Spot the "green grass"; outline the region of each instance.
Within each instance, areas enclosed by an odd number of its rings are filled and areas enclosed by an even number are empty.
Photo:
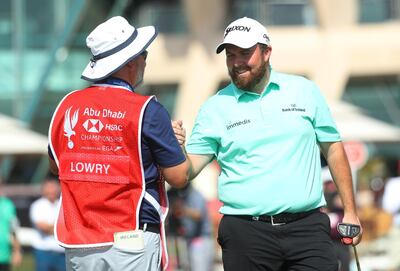
[[[10,270],[15,271],[33,271],[35,270],[34,267],[35,266],[33,254],[30,252],[24,252],[22,261],[21,265],[17,267],[14,267]]]

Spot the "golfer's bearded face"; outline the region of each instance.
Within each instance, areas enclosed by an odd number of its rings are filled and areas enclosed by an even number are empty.
[[[232,45],[227,44],[225,48],[226,54],[226,61],[228,69],[229,74],[234,84],[240,89],[251,91],[255,90],[255,87],[262,79],[265,75],[267,70],[268,65],[263,53],[260,49],[258,45],[245,49]]]

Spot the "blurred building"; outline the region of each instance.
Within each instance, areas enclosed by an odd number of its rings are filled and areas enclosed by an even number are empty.
[[[33,131],[46,137],[51,115],[62,96],[69,91],[85,87],[88,83],[80,79],[80,74],[91,56],[85,44],[86,35],[99,23],[114,15],[123,15],[137,27],[152,24],[157,26],[160,34],[150,48],[144,85],[137,91],[143,94],[155,94],[167,108],[174,119],[182,119],[189,133],[200,105],[229,80],[225,65],[225,55],[215,55],[215,47],[222,38],[224,29],[233,19],[243,16],[255,18],[267,26],[271,39],[273,51],[271,60],[273,68],[280,71],[299,74],[316,81],[330,104],[343,137],[347,141],[360,141],[367,144],[369,155],[383,155],[399,160],[400,122],[400,0],[338,0],[334,1],[318,0],[155,0],[149,1],[135,0],[1,0],[0,5],[0,113],[17,118]],[[47,171],[47,146],[43,139],[41,150],[33,153],[14,152],[12,146],[19,146],[24,140],[15,138],[21,133],[17,130],[10,134],[9,129],[0,126],[0,135],[11,134],[4,140],[10,149],[0,151],[1,171],[8,183],[32,183],[42,180]],[[212,166],[199,177],[208,182],[215,182],[216,166]],[[209,198],[213,198],[215,191],[201,189]]]

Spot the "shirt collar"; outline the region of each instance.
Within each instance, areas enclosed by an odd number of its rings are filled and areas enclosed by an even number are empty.
[[[130,90],[130,91],[134,92],[134,88],[126,81],[122,79],[114,77],[109,77],[100,81],[95,82],[95,84],[106,84],[116,86],[123,87]]]
[[[272,88],[276,90],[279,90],[280,88],[279,80],[279,76],[271,67],[271,71],[269,81],[266,87],[262,93],[260,94],[255,93],[253,92],[247,91],[237,88],[235,84],[232,82],[231,84],[233,89],[233,93],[236,99],[239,100],[241,96],[245,95],[244,94],[260,96],[263,96],[270,91],[266,91],[266,90],[270,90]]]

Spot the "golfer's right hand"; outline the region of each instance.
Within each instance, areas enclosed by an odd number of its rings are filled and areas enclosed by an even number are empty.
[[[352,242],[351,244],[355,246],[359,244],[361,242],[363,231],[363,229],[359,220],[357,216],[353,214],[346,214],[346,212],[342,220],[342,223],[348,224],[352,224],[359,225],[360,227],[360,231],[358,235],[353,238],[352,237]]]
[[[182,120],[173,120],[171,121],[174,132],[176,137],[178,141],[181,146],[184,146],[186,138],[186,131],[184,127],[183,128],[183,124]]]

